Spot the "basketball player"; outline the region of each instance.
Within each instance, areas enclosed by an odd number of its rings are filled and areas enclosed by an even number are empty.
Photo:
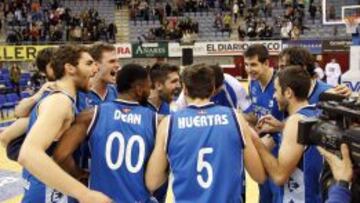
[[[67,160],[72,158],[72,154],[84,140],[88,137],[90,145],[92,158],[90,176],[90,188],[102,192],[110,197],[116,202],[151,202],[151,195],[146,189],[144,181],[144,167],[149,157],[154,145],[154,138],[156,127],[156,113],[147,108],[139,104],[146,101],[150,92],[150,82],[148,73],[146,69],[139,65],[133,64],[127,64],[117,74],[116,78],[117,88],[119,95],[118,99],[114,101],[101,104],[94,109],[80,113],[72,126],[64,135],[54,152],[54,158],[63,168],[70,168],[66,165],[72,162]],[[68,172],[75,175],[79,169],[75,167]]]
[[[261,44],[256,44],[251,46],[245,51],[244,55],[246,71],[247,71],[250,77],[249,90],[249,95],[252,102],[252,112],[248,114],[247,118],[249,122],[255,123],[266,115],[272,115],[278,120],[283,120],[284,115],[279,109],[275,98],[274,97],[275,89],[274,85],[275,75],[275,70],[269,66],[269,54],[267,48]],[[259,203],[274,202],[278,201],[280,188],[269,179],[265,183],[259,186]],[[279,133],[273,133],[265,135],[262,139],[271,150],[274,156],[277,156],[281,139]],[[256,118],[250,118],[254,116]]]
[[[321,202],[320,193],[320,175],[323,165],[323,160],[315,146],[305,146],[297,143],[298,122],[303,118],[317,116],[318,112],[315,105],[310,106],[308,100],[308,95],[311,85],[311,78],[307,71],[301,66],[291,66],[285,68],[278,73],[278,77],[275,80],[275,96],[280,110],[289,112],[289,116],[286,121],[285,126],[282,132],[282,140],[280,146],[278,158],[274,157],[271,153],[259,138],[254,138],[256,147],[259,153],[267,173],[276,184],[283,187],[279,202],[309,202],[314,203]]]
[[[78,99],[79,99],[78,106],[80,111],[87,108],[90,108],[101,103],[115,100],[117,97],[117,91],[114,85],[115,83],[116,72],[119,68],[119,64],[116,55],[116,51],[114,46],[103,42],[98,42],[90,47],[89,52],[98,65],[99,67],[99,71],[91,81],[91,89],[87,92],[79,92]]]
[[[311,83],[310,92],[309,90],[308,100],[309,104],[317,104],[320,100],[320,95],[325,92],[332,93],[349,97],[352,93],[350,89],[344,85],[339,85],[335,87],[331,87],[331,86],[319,80],[316,80],[315,65],[314,57],[311,54],[307,49],[299,47],[292,47],[283,50],[280,54],[279,63],[279,68],[281,69],[285,68],[290,65],[299,65],[305,68],[308,72],[312,78]],[[280,121],[276,118],[271,115],[266,115],[261,119],[259,127],[260,128],[260,132],[264,133],[273,132],[281,132],[284,126],[284,123]]]
[[[184,92],[189,106],[164,118],[159,126],[154,150],[147,165],[146,176],[146,185],[149,191],[154,191],[165,182],[168,176],[167,169],[169,165],[174,178],[172,186],[176,202],[242,202],[244,164],[250,174],[257,182],[262,182],[266,179],[262,164],[250,137],[252,133],[243,117],[233,109],[227,107],[216,105],[210,102],[210,98],[213,94],[215,90],[215,82],[213,70],[204,64],[201,64],[185,69],[183,73]]]
[[[178,66],[167,64],[160,64],[156,63],[150,70],[151,86],[151,92],[148,101],[147,106],[154,111],[161,115],[166,115],[170,114],[170,104],[174,100],[176,93],[180,91],[181,87],[180,83],[179,68]]]
[[[241,109],[241,111],[245,113],[249,113],[251,109],[250,107],[251,105],[250,101],[248,100],[246,92],[237,79],[232,76],[228,74],[223,73],[222,68],[218,65],[213,65],[209,67],[212,68],[214,72],[215,82],[215,90],[214,94],[210,100],[216,104],[228,107],[237,109]],[[178,110],[186,107],[187,103],[183,92],[182,92],[176,102]]]
[[[66,45],[59,48],[53,58],[53,68],[56,81],[57,90],[45,96],[38,102],[31,112],[30,119],[29,130],[20,151],[18,162],[24,167],[23,173],[23,177],[26,183],[24,196],[22,202],[64,202],[67,198],[64,194],[74,197],[81,202],[110,202],[111,200],[101,193],[90,190],[66,173],[50,158],[52,155],[52,149],[63,132],[70,127],[70,125],[74,119],[75,109],[75,98],[77,90],[87,90],[89,87],[89,80],[97,72],[97,67],[88,52],[86,48],[79,46],[78,47]]]
[[[316,79],[315,66],[315,62],[314,58],[308,50],[304,48],[298,47],[291,47],[286,49],[285,49],[280,53],[279,60],[279,68],[285,67],[289,65],[300,65],[306,67],[309,73],[312,77],[312,93],[309,99],[309,104],[317,103],[319,100],[319,95],[323,92],[328,92],[349,97],[352,92],[347,86],[343,85],[337,85],[335,88],[323,82]]]

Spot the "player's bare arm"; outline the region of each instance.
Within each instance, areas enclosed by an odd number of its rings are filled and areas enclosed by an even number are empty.
[[[251,138],[252,136],[253,131],[251,131],[250,127],[243,116],[241,114],[237,114],[238,121],[240,124],[245,143],[244,152],[244,159],[245,167],[249,174],[256,182],[261,183],[262,183],[266,180],[266,176],[264,168],[262,162],[256,149]]]
[[[304,146],[297,143],[297,137],[298,121],[302,118],[296,114],[288,118],[283,131],[283,138],[282,142],[280,146],[279,154],[279,158],[277,160],[260,140],[255,138],[254,143],[260,155],[262,161],[267,173],[271,178],[277,185],[283,185],[288,179],[295,169],[304,151]]]
[[[145,177],[146,186],[150,192],[154,192],[157,189],[167,180],[168,174],[167,167],[168,169],[168,162],[166,154],[166,145],[165,140],[167,136],[168,132],[169,117],[165,117],[161,122],[159,125],[158,130],[156,137],[155,146],[147,165]]]

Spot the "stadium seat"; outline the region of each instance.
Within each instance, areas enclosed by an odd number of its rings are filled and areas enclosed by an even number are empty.
[[[15,93],[8,93],[10,94],[6,94],[6,100],[8,104],[7,105],[14,107],[15,107],[20,100],[19,96]]]
[[[24,88],[28,86],[28,81],[30,80],[26,79],[20,79],[19,83],[20,87],[20,88]]]
[[[31,96],[31,94],[27,91],[23,91],[22,93],[21,91],[20,97],[21,95],[21,99],[27,98]]]

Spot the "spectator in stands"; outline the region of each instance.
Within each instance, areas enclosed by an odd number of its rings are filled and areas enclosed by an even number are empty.
[[[292,22],[290,21],[284,21],[282,26],[281,29],[281,38],[285,40],[286,40],[290,38],[290,33],[292,29]]]
[[[336,18],[336,9],[334,5],[331,5],[328,12],[330,12],[328,14],[328,18],[331,20],[335,20]]]
[[[264,14],[266,18],[268,17],[272,17],[272,0],[265,0],[265,4],[263,10]]]
[[[230,14],[225,14],[225,16],[223,18],[223,24],[224,26],[223,31],[229,31],[230,33],[231,29],[231,24],[232,20]]]
[[[167,16],[171,16],[172,12],[172,8],[169,2],[167,2],[165,7],[166,15]]]
[[[298,26],[294,26],[291,31],[290,36],[291,34],[291,39],[294,40],[299,40],[301,31],[299,27]]]
[[[214,23],[214,27],[218,29],[222,29],[223,27],[223,21],[221,13],[217,13],[215,19]]]
[[[313,24],[315,23],[315,19],[317,10],[317,8],[313,3],[309,5],[309,11]]]
[[[14,88],[19,95],[20,93],[20,86],[19,84],[21,76],[21,71],[19,67],[16,63],[13,63],[13,64],[10,70],[10,80]]]
[[[234,1],[232,12],[233,12],[234,23],[237,23],[237,21],[239,13],[239,6],[237,2],[238,1]]]
[[[243,30],[241,25],[239,25],[238,28],[237,32],[238,30],[238,37],[239,41],[244,41],[246,36],[246,32]]]
[[[108,27],[109,39],[115,41],[116,37],[115,39],[115,36],[117,32],[117,28],[115,24],[114,23],[110,23]]]
[[[240,17],[243,17],[244,15],[245,8],[246,6],[244,2],[244,0],[238,0],[239,9],[239,13]]]

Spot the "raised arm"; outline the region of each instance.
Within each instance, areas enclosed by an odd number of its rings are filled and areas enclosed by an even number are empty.
[[[169,117],[165,117],[161,122],[158,128],[158,133],[157,131],[155,146],[147,165],[145,177],[146,186],[150,192],[153,192],[161,186],[166,180],[168,176],[167,167],[168,169],[168,162],[166,154],[166,145],[165,140],[167,137],[168,131]]]

